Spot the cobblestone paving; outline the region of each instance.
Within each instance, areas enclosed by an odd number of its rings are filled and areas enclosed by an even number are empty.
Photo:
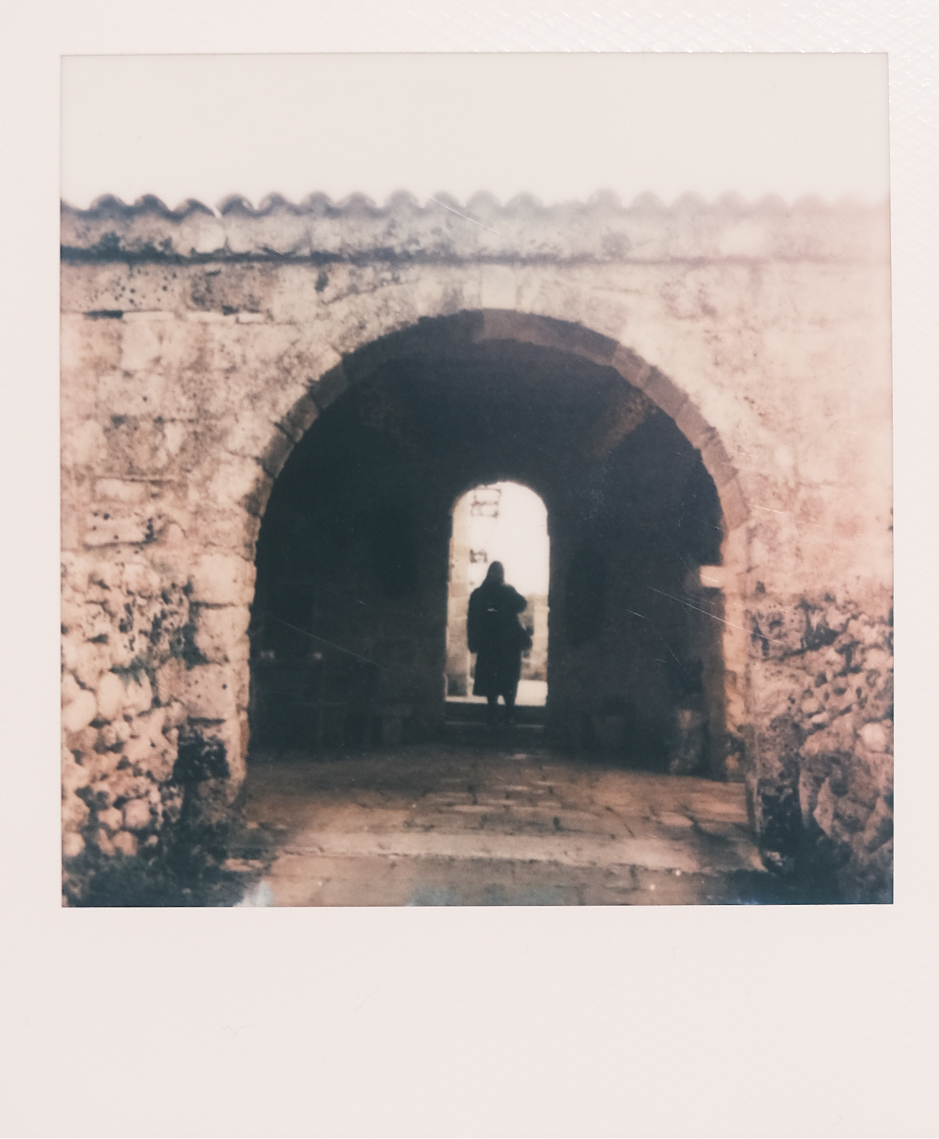
[[[689,777],[660,775],[583,762],[574,763],[539,746],[522,749],[510,740],[490,747],[445,743],[313,759],[300,755],[254,757],[248,771],[245,839],[268,840],[263,877],[242,904],[289,906],[356,905],[736,904],[779,900],[750,835],[742,786]]]

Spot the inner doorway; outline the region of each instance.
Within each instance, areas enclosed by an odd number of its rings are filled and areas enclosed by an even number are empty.
[[[524,707],[544,707],[547,699],[548,654],[548,603],[550,552],[546,508],[542,498],[529,488],[511,480],[477,486],[459,497],[453,508],[449,564],[446,679],[447,701],[485,704],[485,697],[473,695],[474,661],[467,646],[467,611],[470,594],[482,583],[491,564],[497,561],[504,565],[506,580],[529,602],[519,619],[531,639],[531,647],[523,653],[517,704]]]

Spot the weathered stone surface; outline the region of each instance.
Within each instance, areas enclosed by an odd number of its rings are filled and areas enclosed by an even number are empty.
[[[253,567],[240,557],[218,553],[212,553],[201,556],[192,568],[192,599],[206,604],[229,605],[247,604],[252,596],[250,592],[253,579]]]
[[[312,249],[339,261],[371,261],[383,257],[435,259],[541,260],[616,262],[628,256],[644,260],[704,258],[718,259],[793,257],[817,260],[867,258],[872,252],[871,216],[877,220],[875,255],[886,256],[890,232],[875,206],[829,207],[811,203],[778,209],[771,203],[724,200],[714,206],[688,197],[671,209],[646,196],[625,207],[613,198],[546,207],[524,195],[503,207],[485,205],[477,198],[465,205],[447,198],[421,205],[408,195],[398,194],[381,209],[351,198],[337,206],[318,194],[297,205],[273,198],[256,210],[243,203],[217,217],[201,206],[175,215],[153,199],[131,208],[113,198],[86,212],[63,206],[62,220],[64,249],[132,254],[155,263],[198,255],[224,258],[251,253],[265,258],[307,257]],[[477,209],[486,217],[478,226],[466,224]],[[212,303],[208,291],[202,303]]]
[[[121,810],[111,807],[98,812],[98,820],[105,828],[112,835],[121,829],[123,822],[123,816]]]
[[[891,896],[889,855],[871,862],[868,855],[884,846],[892,834],[892,704],[878,707],[876,692],[892,691],[889,645],[893,643],[889,616],[865,612],[846,595],[834,606],[830,596],[813,602],[803,596],[784,608],[751,610],[753,654],[768,664],[758,666],[759,689],[766,704],[765,717],[775,708],[777,729],[788,732],[791,774],[780,779],[780,788],[797,777],[801,822],[792,817],[779,841],[781,855],[805,864],[815,872],[833,876],[847,896],[860,897],[864,890],[881,901]],[[770,805],[770,814],[788,811],[784,794]],[[764,738],[764,744],[773,755],[780,751],[777,741]],[[879,668],[864,669],[867,652]],[[879,719],[869,719],[872,709]]]
[[[151,823],[151,813],[149,801],[141,799],[132,799],[123,807],[123,825],[126,830],[133,832],[138,832],[148,829]]]
[[[131,724],[131,735],[124,747],[123,753],[130,763],[139,765],[161,779],[168,777],[173,761],[173,755],[169,740],[162,734],[166,718],[166,709],[162,707],[152,709],[147,715],[136,717]]]
[[[69,859],[77,857],[85,848],[85,843],[83,837],[79,834],[73,831],[67,831],[63,836],[63,842],[62,849],[64,858]]]
[[[239,704],[235,677],[232,671],[220,665],[203,665],[190,672],[186,694],[186,703],[190,718],[218,721],[223,721],[236,714]]]
[[[97,708],[94,693],[83,691],[63,709],[63,726],[66,732],[77,732],[89,724],[94,718]]]
[[[718,485],[723,517],[723,695],[733,762],[745,772],[768,853],[825,858],[863,893],[882,898],[890,870],[892,671],[888,215],[883,208],[684,202],[670,209],[648,199],[624,208],[611,199],[547,208],[524,198],[503,207],[484,197],[452,208],[483,222],[473,226],[439,204],[420,205],[404,196],[379,209],[358,200],[335,206],[318,196],[296,206],[274,198],[258,211],[234,202],[219,217],[195,205],[173,214],[150,201],[132,208],[107,200],[91,211],[63,210],[62,336],[63,486],[63,727],[66,745],[82,759],[63,775],[72,847],[78,850],[78,789],[99,783],[105,813],[142,777],[160,791],[152,826],[174,826],[182,806],[173,772],[197,721],[209,721],[226,754],[226,774],[206,776],[206,798],[223,805],[236,795],[247,745],[247,619],[253,599],[255,545],[273,481],[316,416],[371,375],[363,360],[383,338],[447,319],[476,322],[465,338],[522,343],[617,370],[680,425]],[[370,647],[417,671],[426,666],[427,646],[392,635]],[[89,818],[90,845],[132,854],[133,835],[102,823],[95,835]],[[404,670],[381,676],[382,698],[409,702]],[[439,631],[428,617],[428,644]]]
[[[196,644],[208,661],[215,663],[224,663],[241,661],[247,649],[246,635],[250,614],[248,607],[232,605],[221,608],[204,608],[200,610],[196,640]]]
[[[75,677],[74,674],[69,671],[63,671],[61,690],[61,702],[63,709],[82,694],[82,690]]]
[[[100,718],[106,720],[113,720],[123,707],[127,698],[126,685],[114,672],[108,672],[102,676],[97,689],[97,713]]]
[[[113,848],[126,856],[130,857],[136,854],[138,849],[138,842],[135,836],[124,831],[120,831],[112,840]]]

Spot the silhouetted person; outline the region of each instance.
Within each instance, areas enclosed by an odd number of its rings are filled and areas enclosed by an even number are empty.
[[[514,717],[514,708],[521,667],[522,651],[532,645],[529,635],[519,622],[517,615],[527,607],[526,599],[504,581],[504,566],[499,562],[493,562],[489,567],[485,582],[470,595],[467,625],[467,636],[470,652],[477,654],[473,693],[487,697],[489,722],[494,723],[499,695],[505,701],[505,721],[511,723]]]

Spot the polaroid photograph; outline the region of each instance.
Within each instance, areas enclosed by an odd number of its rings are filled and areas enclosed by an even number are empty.
[[[4,1040],[9,1054],[0,1123],[10,1135],[934,1135],[935,892],[929,881],[937,768],[931,760],[935,461],[935,15],[923,2],[686,6],[427,3],[165,0],[160,9],[46,0],[10,11],[4,40],[5,374],[5,796]],[[894,604],[897,634],[896,863],[894,859]]]
[[[494,906],[771,905],[891,902],[893,865],[893,654],[891,296],[886,54],[339,55],[75,57],[62,59],[61,413],[62,465],[63,902],[68,906]]]

